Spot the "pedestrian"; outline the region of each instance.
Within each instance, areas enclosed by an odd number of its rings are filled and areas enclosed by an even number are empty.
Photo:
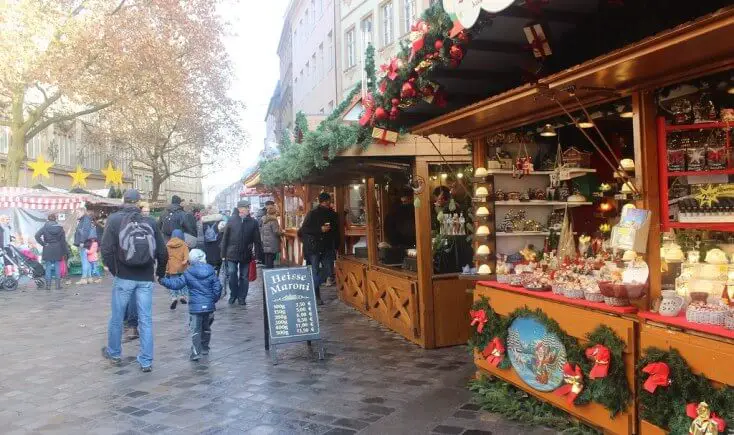
[[[263,218],[261,231],[264,256],[264,260],[265,268],[270,269],[274,268],[274,261],[276,256],[280,251],[280,244],[283,233],[278,220],[277,213],[274,203],[267,206],[267,213]]]
[[[340,242],[339,219],[337,213],[331,209],[331,195],[325,191],[318,196],[319,205],[307,214],[299,231],[303,244],[304,253],[311,267],[317,301],[318,305],[323,305],[320,293],[320,286],[332,275],[333,263],[336,257],[336,251]]]
[[[253,259],[253,246],[258,259],[263,259],[263,253],[258,222],[250,214],[250,202],[241,199],[225,227],[222,238],[221,251],[222,260],[226,261],[230,292],[229,304],[234,304],[238,299],[240,305],[246,305],[246,299],[249,288],[249,269],[250,263]]]
[[[159,278],[164,277],[167,257],[165,246],[161,233],[155,226],[151,226],[151,220],[142,216],[141,211],[136,205],[140,199],[140,195],[136,189],[128,189],[123,196],[123,208],[110,216],[107,221],[101,246],[102,259],[114,277],[112,292],[111,316],[109,321],[107,346],[102,348],[103,357],[118,365],[121,361],[121,344],[123,320],[131,296],[134,292],[138,319],[138,328],[140,336],[140,349],[137,359],[143,373],[152,371],[153,353],[152,302],[153,276],[155,272]]]
[[[69,254],[70,250],[66,239],[66,235],[62,226],[57,223],[57,214],[51,213],[43,227],[35,234],[36,241],[43,247],[42,258],[45,270],[46,290],[50,290],[52,280],[56,279],[56,289],[62,289],[62,284],[61,279],[62,263]]]
[[[84,285],[92,283],[92,269],[88,259],[87,253],[90,240],[98,238],[97,228],[93,221],[94,212],[86,208],[82,212],[82,216],[79,218],[74,235],[73,243],[78,248],[81,262],[82,270],[81,278],[75,285]]]
[[[182,200],[178,195],[173,195],[170,206],[162,214],[158,223],[158,227],[162,234],[166,242],[170,239],[174,230],[178,229],[183,231],[185,235],[193,236],[194,240],[196,237],[196,224],[195,219],[192,214],[185,211],[181,205]]]
[[[223,229],[226,224],[223,214],[209,214],[202,217],[202,230],[204,238],[204,248],[203,250],[206,255],[207,263],[211,265],[215,268],[218,277],[220,276],[222,263],[221,248],[221,244],[223,233]]]
[[[130,298],[125,314],[124,320],[125,333],[128,340],[134,340],[139,338],[138,325],[138,319],[136,301],[136,294],[134,290]],[[147,219],[148,223],[154,228],[157,226],[157,222],[150,215],[150,204],[145,201],[138,203],[142,216]]]
[[[205,253],[198,249],[193,249],[189,255],[189,266],[182,275],[166,277],[160,282],[172,291],[179,291],[188,287],[190,297],[189,306],[190,320],[189,324],[191,333],[192,343],[190,358],[193,361],[199,360],[202,355],[208,355],[210,350],[211,326],[214,320],[213,314],[215,310],[215,305],[221,294],[222,289],[213,267],[208,264]]]
[[[101,283],[101,278],[99,273],[98,262],[99,257],[98,253],[99,249],[99,242],[96,237],[88,240],[88,247],[86,251],[87,262],[88,261],[90,265],[90,277],[89,283]]]
[[[184,240],[184,235],[182,231],[177,229],[173,231],[172,237],[167,244],[167,248],[168,258],[166,268],[166,277],[177,277],[184,273],[188,265],[189,253],[189,249]],[[183,304],[187,304],[186,293],[186,288],[178,290],[170,290],[171,302],[170,309],[175,310],[179,301]]]

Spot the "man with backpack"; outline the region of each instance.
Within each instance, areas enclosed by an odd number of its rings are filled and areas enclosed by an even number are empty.
[[[174,230],[178,229],[184,232],[186,244],[191,248],[196,247],[197,230],[196,225],[196,220],[193,214],[185,211],[181,205],[182,200],[178,195],[173,195],[170,206],[164,212],[161,216],[159,222],[159,229],[163,236],[165,242],[169,241]]]
[[[101,252],[105,264],[114,278],[112,292],[112,310],[108,328],[108,344],[102,350],[103,357],[117,364],[121,363],[121,343],[123,328],[123,321],[130,297],[134,294],[137,310],[140,339],[140,350],[137,359],[143,372],[152,372],[153,346],[152,317],[152,296],[154,273],[160,278],[164,276],[167,257],[167,253],[162,235],[149,218],[144,217],[137,206],[140,196],[136,189],[128,189],[123,196],[124,208],[108,217],[101,245]]]

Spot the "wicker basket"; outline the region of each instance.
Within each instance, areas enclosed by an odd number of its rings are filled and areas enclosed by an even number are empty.
[[[724,327],[730,330],[734,330],[734,312],[730,312],[728,316],[726,316],[724,323]]]
[[[584,294],[584,298],[589,301],[594,302],[603,302],[604,300],[604,296],[599,292],[595,292],[585,291]]]
[[[582,289],[564,288],[563,291],[563,295],[571,299],[584,299],[584,292]]]
[[[496,281],[499,283],[508,283],[509,281],[509,275],[507,274],[501,274],[496,275]]]
[[[607,305],[620,307],[623,306],[629,306],[630,304],[629,300],[627,299],[612,297],[604,296],[604,301]]]
[[[689,306],[686,312],[686,320],[687,320],[693,323],[704,324],[708,324],[722,326],[724,325],[727,312],[722,310],[718,311],[704,310],[706,311],[700,309],[695,306]]]
[[[555,284],[555,283],[551,285],[551,287],[552,293],[558,295],[563,295],[564,293],[563,289],[562,284]]]

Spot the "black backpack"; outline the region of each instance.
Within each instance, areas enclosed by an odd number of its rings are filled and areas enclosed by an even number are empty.
[[[148,265],[153,263],[155,256],[156,249],[155,234],[154,230],[148,221],[138,212],[133,212],[124,216],[121,222],[118,241],[118,261],[123,264],[132,267],[139,267]]]
[[[180,218],[178,210],[176,211],[169,212],[161,217],[161,230],[164,235],[168,237],[172,235],[173,231],[181,228]]]

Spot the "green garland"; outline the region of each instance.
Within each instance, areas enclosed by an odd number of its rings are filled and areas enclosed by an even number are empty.
[[[470,381],[469,388],[474,394],[476,403],[483,409],[501,415],[509,420],[519,422],[532,427],[549,427],[560,431],[565,435],[601,435],[599,431],[583,424],[565,412],[543,401],[539,400],[508,383],[484,376],[479,379]]]
[[[574,405],[583,405],[592,401],[600,404],[609,410],[612,418],[628,407],[631,401],[631,393],[625,372],[624,355],[625,344],[608,326],[600,325],[587,335],[587,343],[583,347],[575,338],[568,335],[555,320],[549,317],[540,309],[532,310],[527,307],[518,308],[507,316],[499,316],[491,307],[487,298],[483,297],[473,304],[472,310],[485,310],[488,320],[482,332],[478,333],[475,329],[469,341],[471,352],[483,350],[493,338],[498,337],[504,345],[507,341],[510,325],[519,317],[532,317],[545,325],[548,332],[556,335],[565,347],[568,362],[580,366],[584,375],[584,388],[574,401]],[[606,346],[610,352],[610,365],[607,377],[592,380],[588,375],[594,363],[585,357],[585,349],[598,344]],[[511,369],[509,357],[505,356],[497,368],[504,369]]]
[[[710,405],[710,409],[727,422],[727,431],[734,425],[734,387],[728,386],[718,389],[712,386],[704,376],[694,374],[683,357],[674,349],[667,351],[652,347],[646,349],[637,366],[638,387],[640,404],[640,414],[641,418],[659,427],[669,430],[670,435],[688,435],[689,427],[692,421],[686,414],[686,406],[690,403],[697,403],[704,401]],[[642,371],[649,363],[662,362],[667,364],[670,370],[670,385],[657,387],[654,393],[650,393],[642,387],[648,375]]]

